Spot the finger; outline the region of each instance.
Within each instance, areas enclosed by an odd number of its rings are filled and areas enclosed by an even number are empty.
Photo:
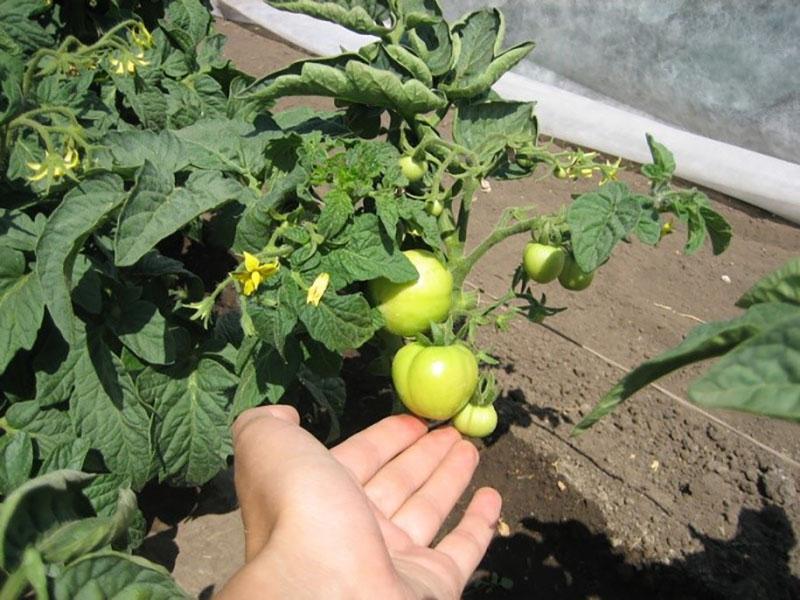
[[[450,557],[457,567],[461,576],[460,588],[464,587],[484,556],[495,532],[502,504],[502,500],[498,492],[491,488],[481,488],[476,492],[459,524],[436,546],[436,550]]]
[[[353,436],[331,450],[334,457],[344,466],[349,469],[360,483],[365,483],[382,467],[398,454],[413,444],[427,432],[427,427],[423,421],[409,415],[396,415],[385,419]]]
[[[461,439],[460,434],[450,426],[432,431],[425,435],[387,464],[372,477],[365,486],[365,492],[377,510],[387,517],[391,517],[413,493],[417,491],[428,479],[445,457],[454,444]]]
[[[408,499],[391,518],[392,522],[405,531],[415,543],[424,546],[429,545],[458,500],[467,487],[478,464],[478,452],[472,443],[465,441],[459,441],[451,447],[444,459],[421,488]]]
[[[297,410],[293,407],[288,405],[269,405],[246,410],[240,414],[234,422],[232,429],[233,436],[237,437],[247,425],[258,419],[267,417],[277,419],[298,425],[300,420]]]

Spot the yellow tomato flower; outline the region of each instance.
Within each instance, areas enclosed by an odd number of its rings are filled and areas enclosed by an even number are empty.
[[[620,168],[621,162],[621,158],[618,158],[615,163],[611,163],[607,161],[605,165],[601,167],[602,177],[599,185],[601,186],[610,181],[616,181],[618,178],[618,172]]]
[[[32,182],[39,181],[48,176],[55,180],[57,180],[66,175],[72,175],[72,171],[80,165],[80,158],[78,153],[74,148],[68,147],[64,156],[46,151],[42,162],[29,162],[25,165],[32,171],[32,175],[28,176],[27,179]]]
[[[150,49],[154,44],[154,39],[152,34],[148,30],[144,24],[138,23],[131,28],[130,33],[131,41],[142,49]]]
[[[261,263],[257,257],[245,251],[243,255],[245,270],[233,273],[233,277],[242,285],[242,293],[246,296],[252,295],[263,281],[275,274],[279,268],[279,263],[277,259],[267,263]]]
[[[115,56],[110,57],[109,62],[113,69],[115,74],[120,75],[130,74],[131,75],[135,74],[137,67],[150,65],[150,62],[144,59],[144,53],[141,49],[138,53],[134,54],[126,50]]]
[[[318,275],[309,289],[307,295],[307,304],[311,304],[315,306],[318,306],[330,282],[330,276],[326,271]]]

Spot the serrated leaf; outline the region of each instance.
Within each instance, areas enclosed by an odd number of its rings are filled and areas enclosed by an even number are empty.
[[[347,243],[322,255],[322,270],[329,273],[334,287],[339,288],[356,281],[366,281],[381,277],[397,283],[402,283],[414,280],[419,276],[413,266],[388,237],[382,234],[378,220],[374,214],[366,213],[356,218],[353,225],[346,231]]]
[[[303,14],[335,23],[358,33],[373,35],[380,35],[388,33],[390,29],[382,23],[390,14],[385,4],[374,0],[341,0],[337,1],[299,0],[267,0],[269,4],[279,9]]]
[[[323,200],[324,204],[317,223],[318,232],[325,237],[332,237],[340,232],[354,212],[353,202],[345,191],[337,189],[333,189],[326,194]]]
[[[37,337],[44,313],[44,300],[42,290],[38,279],[34,273],[25,273],[25,258],[22,252],[0,246],[0,372],[4,371],[18,350],[27,350],[31,349]]]
[[[386,233],[391,239],[395,238],[397,231],[397,226],[400,216],[397,197],[392,190],[382,190],[375,195],[375,206],[376,212]]]
[[[237,225],[234,245],[234,249],[238,251],[260,251],[268,241],[274,224],[269,212],[273,209],[279,209],[282,203],[296,196],[298,187],[307,185],[309,175],[303,167],[296,165],[291,172],[273,181],[268,193],[257,201],[248,206]]]
[[[233,401],[233,407],[229,417],[230,423],[244,410],[266,403],[275,404],[281,400],[287,389],[296,378],[297,373],[300,363],[299,351],[296,344],[290,344],[285,360],[276,349],[263,343],[243,368],[238,386]]]
[[[287,337],[291,334],[297,322],[298,317],[295,308],[302,299],[293,299],[288,297],[291,292],[289,286],[281,286],[278,296],[278,302],[276,306],[272,307],[261,306],[254,303],[248,303],[248,313],[252,321],[257,337],[277,350],[279,354],[283,357]]]
[[[579,267],[585,272],[592,272],[609,258],[615,245],[626,236],[638,223],[642,207],[636,197],[631,195],[626,185],[618,182],[611,182],[604,186],[597,192],[582,194],[570,206],[567,213],[567,222],[570,228],[573,253]]]
[[[474,151],[480,156],[490,158],[507,147],[525,143],[535,142],[537,134],[537,123],[534,114],[534,102],[517,102],[495,101],[475,104],[466,104],[459,107],[453,127],[453,136],[455,141]]]
[[[375,322],[370,305],[361,294],[338,295],[329,293],[324,295],[318,306],[308,304],[304,305],[300,312],[300,319],[306,327],[311,337],[325,345],[330,351],[339,352],[357,348],[370,339],[378,327]]]
[[[175,343],[166,321],[154,304],[143,300],[139,300],[120,305],[121,315],[117,318],[111,318],[107,321],[110,328],[123,344],[141,359],[152,364],[164,365],[173,363],[175,359]]]
[[[211,171],[194,171],[183,187],[175,188],[171,176],[166,176],[147,160],[140,170],[134,187],[120,214],[115,239],[115,264],[119,266],[129,266],[134,264],[160,241],[205,212],[215,209],[238,196],[241,190],[240,185],[232,180],[224,178],[220,173]]]
[[[0,565],[7,573],[13,571],[19,563],[26,548],[37,543],[48,532],[62,524],[79,519],[93,516],[92,507],[81,492],[81,488],[91,479],[91,475],[74,471],[58,471],[29,480],[11,493],[0,506]]]
[[[761,279],[753,286],[736,302],[736,307],[747,308],[756,304],[774,302],[782,302],[800,305],[800,257],[795,257],[788,261],[779,268]]]
[[[713,254],[718,255],[725,251],[729,246],[732,236],[732,230],[731,226],[723,216],[709,207],[701,206],[700,211],[703,218],[705,227],[711,241]]]
[[[37,245],[36,254],[37,258],[36,271],[48,310],[54,322],[69,343],[75,338],[75,319],[71,305],[72,271],[75,258],[87,236],[103,223],[107,215],[121,204],[125,197],[122,180],[115,175],[105,174],[92,179],[85,180],[69,192],[51,215]]]
[[[160,27],[169,35],[184,52],[190,52],[207,36],[211,23],[211,16],[208,10],[200,0],[172,0],[167,4],[164,16],[159,22]]]
[[[634,232],[641,242],[649,245],[654,246],[658,243],[661,237],[661,225],[659,213],[653,209],[643,207]]]
[[[800,314],[800,308],[790,304],[773,303],[766,305],[754,305],[744,315],[728,321],[707,323],[694,328],[679,345],[643,363],[631,371],[614,386],[576,426],[573,431],[573,435],[585,431],[600,419],[614,410],[618,405],[641,389],[664,375],[695,362],[722,355],[743,342],[781,323],[796,320]]]
[[[187,149],[180,138],[174,132],[167,130],[162,130],[158,132],[148,131],[132,130],[110,132],[102,140],[103,145],[108,149],[116,169],[132,172],[140,168],[148,161],[164,173],[170,175],[185,168],[189,163]]]
[[[232,453],[232,447],[227,410],[230,402],[230,394],[237,381],[234,375],[218,363],[209,359],[202,359],[196,364],[181,365],[165,370],[145,369],[137,379],[137,386],[144,401],[151,405],[157,415],[154,430],[155,440],[162,463],[160,477],[179,485],[202,485],[224,468],[227,458]]]
[[[19,211],[0,209],[0,246],[28,252],[35,250],[38,239],[43,231],[47,218],[41,213],[37,214],[35,220],[26,213]]]
[[[25,432],[5,433],[0,440],[0,494],[7,496],[10,492],[24,483],[30,476],[34,458],[32,438]]]
[[[53,600],[73,600],[79,598],[98,598],[118,600],[126,600],[134,598],[145,598],[149,600],[163,600],[188,599],[189,595],[179,588],[165,569],[140,557],[109,551],[103,551],[84,556],[67,566],[55,579],[53,587]]]
[[[86,440],[82,438],[75,438],[56,446],[44,455],[44,459],[42,464],[38,470],[39,474],[65,469],[76,470],[82,470],[88,453],[91,447],[90,443]]]
[[[663,176],[668,180],[675,171],[676,165],[673,154],[662,144],[656,141],[654,137],[648,133],[646,139],[650,150],[654,165],[658,167]]]
[[[148,479],[152,457],[150,434],[151,421],[150,416],[138,396],[131,377],[124,369],[119,358],[106,346],[101,329],[92,327],[87,329],[85,337],[81,338],[83,345],[76,343],[72,350],[80,353],[74,367],[74,390],[70,398],[70,417],[77,434],[91,443],[92,447],[100,451],[108,467],[114,472],[129,477],[134,489],[140,489]]]
[[[42,409],[35,400],[15,402],[8,408],[5,417],[9,424],[14,428],[28,433],[35,438],[41,457],[45,459],[51,453],[62,444],[70,443],[76,436],[67,412],[59,409]]]
[[[781,320],[741,344],[722,358],[708,371],[691,385],[688,397],[695,403],[708,408],[730,409],[795,421],[800,421],[800,311],[795,307],[793,317]],[[767,309],[768,305],[755,305],[752,310],[760,308]]]

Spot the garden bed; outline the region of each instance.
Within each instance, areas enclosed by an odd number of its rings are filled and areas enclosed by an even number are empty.
[[[549,305],[570,307],[541,326],[519,322],[503,333],[484,332],[482,341],[502,359],[496,375],[505,392],[498,404],[502,426],[484,445],[475,485],[493,485],[505,496],[503,515],[512,535],[495,540],[466,598],[800,598],[800,553],[795,545],[800,516],[798,496],[800,441],[795,425],[732,413],[704,414],[682,402],[687,384],[699,371],[694,367],[662,381],[660,389],[648,388],[582,438],[569,438],[571,428],[622,375],[621,367],[630,367],[676,344],[696,323],[736,315],[732,302],[758,278],[800,251],[800,233],[797,228],[728,198],[712,195],[715,206],[732,224],[735,236],[728,252],[715,258],[708,249],[689,259],[679,253],[683,243],[678,235],[666,238],[658,251],[641,244],[621,244],[612,262],[600,270],[591,289],[579,295],[553,286],[547,289]],[[149,497],[152,533],[141,552],[171,568],[179,583],[192,593],[210,596],[240,563],[242,532],[232,497],[230,474],[222,474],[199,495],[154,489]],[[473,213],[475,238],[488,232],[505,206],[533,202],[544,211],[556,209],[570,193],[586,191],[593,185],[552,180],[492,183],[492,191],[478,196]],[[227,54],[242,70],[261,75],[304,56],[300,51],[256,31],[228,22],[219,22],[218,29],[228,36]],[[519,240],[499,244],[471,276],[470,283],[487,295],[501,295],[522,254]],[[620,178],[635,190],[646,190],[646,181],[632,164]],[[374,395],[363,399],[368,414],[378,417],[387,401]],[[294,98],[290,104],[308,104],[309,100]]]

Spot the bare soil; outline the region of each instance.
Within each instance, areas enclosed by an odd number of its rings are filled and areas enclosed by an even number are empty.
[[[584,436],[570,438],[571,428],[627,369],[677,343],[698,322],[728,318],[738,313],[733,302],[758,278],[800,251],[799,228],[727,197],[710,193],[715,207],[733,224],[734,240],[726,254],[715,258],[707,248],[691,258],[681,254],[685,231],[666,238],[657,250],[635,243],[621,245],[587,291],[577,294],[553,285],[544,288],[550,304],[570,308],[538,326],[519,321],[506,332],[486,331],[482,340],[502,360],[497,376],[505,392],[498,404],[502,427],[481,449],[481,463],[473,485],[494,485],[504,496],[504,518],[511,528],[511,537],[496,539],[464,597],[570,599],[667,598],[800,599],[800,556],[796,539],[800,518],[800,437],[796,425],[736,413],[702,413],[685,402],[687,384],[706,366],[688,369],[644,390]],[[242,562],[242,533],[228,474],[223,474],[200,494],[191,492],[169,504],[163,490],[152,490],[150,514],[155,527],[142,552],[165,563],[187,590],[208,598]],[[474,240],[488,233],[503,207],[532,203],[549,212],[593,185],[549,180],[492,183],[492,191],[479,197],[473,215]],[[244,70],[259,75],[306,56],[302,52],[253,29],[222,21],[217,27],[229,37],[227,55]],[[512,239],[494,249],[469,280],[486,296],[501,295],[520,260],[524,239]],[[621,178],[635,189],[645,190],[646,182],[631,164]],[[384,396],[372,394],[369,415],[377,419],[391,404]],[[290,99],[285,104],[309,104],[308,99]]]

